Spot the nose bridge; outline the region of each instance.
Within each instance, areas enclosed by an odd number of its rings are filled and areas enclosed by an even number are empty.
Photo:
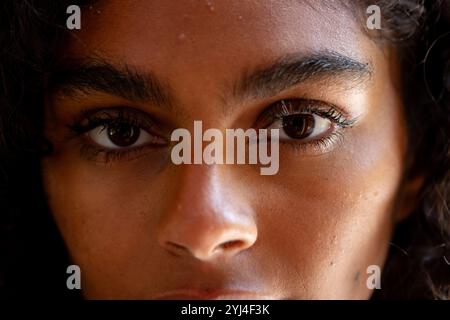
[[[216,256],[232,255],[248,248],[256,241],[257,231],[253,211],[245,199],[241,199],[234,181],[224,173],[225,167],[216,165],[211,166],[205,165],[183,165],[178,168],[177,185],[170,198],[168,208],[163,214],[159,223],[158,236],[159,243],[167,250],[176,255],[189,255],[201,260],[208,260]]]

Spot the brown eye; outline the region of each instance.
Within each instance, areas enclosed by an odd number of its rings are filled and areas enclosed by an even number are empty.
[[[293,139],[302,139],[306,138],[312,134],[314,130],[315,124],[315,120],[313,114],[292,114],[294,115],[284,116],[282,120],[282,126],[287,136]]]
[[[107,149],[127,149],[144,145],[166,145],[166,140],[158,136],[149,133],[145,130],[135,125],[124,123],[110,123],[110,124],[98,126],[87,133],[88,137],[97,145]]]
[[[106,127],[107,135],[110,141],[115,145],[119,147],[128,147],[134,144],[139,138],[141,133],[141,129],[133,125],[125,124],[117,123],[119,124],[112,124]]]
[[[320,138],[329,133],[333,126],[331,121],[324,117],[311,113],[293,113],[295,114],[285,115],[281,117],[268,127],[268,129],[279,129],[279,137],[280,141],[289,141],[302,140],[307,141]]]

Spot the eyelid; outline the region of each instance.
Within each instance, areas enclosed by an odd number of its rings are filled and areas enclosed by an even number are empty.
[[[100,126],[107,126],[116,123],[125,123],[136,126],[145,131],[150,135],[165,140],[169,144],[168,140],[158,124],[150,115],[140,110],[128,107],[112,107],[110,108],[105,108],[89,110],[81,114],[69,127],[80,140],[80,151],[82,156],[92,161],[103,163],[107,163],[116,160],[132,160],[142,156],[164,145],[162,144],[153,144],[111,149],[96,144],[88,135],[90,131]]]
[[[98,140],[102,140],[102,138],[106,138],[101,135],[106,133],[106,126],[101,128],[98,125],[96,128],[92,129],[84,134],[100,149],[108,150],[113,151],[113,150],[120,151],[120,150],[124,151],[134,149],[141,146],[150,145],[165,145],[165,140],[153,134],[149,133],[145,129],[140,129],[139,137],[137,139],[132,145],[123,147],[121,146],[115,146],[113,142],[108,138],[105,139],[110,141],[104,141],[104,144],[98,142]]]
[[[99,126],[104,126],[115,123],[127,123],[138,127],[150,133],[157,134],[155,131],[162,132],[151,116],[140,110],[128,107],[112,107],[110,108],[105,108],[89,110],[80,114],[69,127],[74,132],[78,134],[82,134]]]
[[[281,100],[272,104],[258,117],[257,124],[258,128],[268,128],[276,121],[282,121],[285,116],[304,113],[316,115],[329,121],[334,129],[328,134],[320,138],[314,138],[310,140],[280,140],[280,145],[290,148],[296,152],[300,152],[302,156],[317,156],[327,154],[342,144],[345,138],[344,129],[348,127],[350,128],[358,121],[359,117],[353,117],[346,111],[334,105],[323,101],[300,98]]]
[[[317,114],[317,115],[328,118],[336,125],[343,127],[351,126],[359,119],[356,117],[352,117],[348,112],[337,106],[323,101],[301,98],[294,98],[290,99],[284,99],[276,102],[271,105],[257,118],[257,127],[267,128],[273,121],[281,119],[285,116],[294,114],[307,113]]]

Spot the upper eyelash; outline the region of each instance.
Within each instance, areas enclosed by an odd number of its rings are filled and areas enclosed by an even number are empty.
[[[122,108],[117,108],[115,109],[107,109],[94,112],[88,112],[83,115],[81,120],[74,121],[69,127],[72,131],[78,134],[82,134],[99,126],[106,126],[114,124],[126,124],[139,127],[145,130],[151,130],[155,125],[153,121],[144,115],[144,117],[139,114],[143,112],[132,110],[126,110]],[[111,113],[116,113],[115,115]]]
[[[78,136],[83,135],[95,128],[101,126],[105,129],[107,126],[115,124],[127,124],[131,126],[136,126],[149,132],[153,130],[156,125],[152,119],[141,111],[129,108],[113,108],[107,109],[89,111],[85,113],[68,126],[71,131]],[[91,142],[85,141],[89,138],[84,138],[81,142],[81,147],[80,151],[83,156],[91,160],[107,163],[117,160],[125,160],[133,158],[133,154],[140,152],[144,147],[143,145],[135,148],[130,148],[126,150],[102,148],[98,146],[94,146]]]
[[[349,118],[349,116],[340,111],[334,106],[324,102],[306,99],[289,99],[287,100],[282,100],[275,103],[261,115],[258,122],[267,123],[269,124],[276,120],[280,120],[285,116],[302,113],[312,113],[326,118],[343,128],[351,126],[356,122],[357,118]],[[295,104],[301,104],[300,108]]]
[[[321,101],[299,98],[297,99],[281,100],[272,105],[258,118],[258,123],[264,123],[266,128],[275,121],[284,119],[283,117],[295,114],[308,113],[316,114],[328,119],[341,128],[351,127],[357,120],[357,116],[353,118],[345,112],[333,105]],[[340,130],[336,130],[328,136],[306,142],[296,141],[280,141],[280,143],[294,149],[296,151],[305,152],[311,148],[321,153],[327,150],[329,146],[335,143],[340,142],[344,139],[344,135]]]
[[[335,107],[327,103],[315,100],[301,99],[290,99],[276,102],[259,117],[258,122],[273,121],[282,119],[285,116],[302,113],[313,113],[328,119],[342,128],[352,126],[357,119],[355,118],[351,119],[345,114],[341,112]],[[132,126],[136,126],[148,131],[154,126],[154,122],[145,115],[141,115],[142,111],[126,108],[115,108],[92,111],[85,113],[81,120],[76,121],[68,126],[72,131],[78,134],[82,134],[99,126],[104,126],[105,129],[110,124],[125,123]],[[107,162],[120,157],[124,153],[130,153],[134,150],[127,150],[125,151],[100,149],[86,144],[81,149],[95,158],[103,153],[106,161]],[[306,143],[292,144],[298,148],[305,148],[306,145],[313,144],[318,148],[324,147],[332,139],[336,138],[334,135],[338,134],[341,139],[339,132],[335,132],[332,136]]]

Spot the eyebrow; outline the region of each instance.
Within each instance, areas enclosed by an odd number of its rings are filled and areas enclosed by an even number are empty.
[[[352,87],[361,85],[371,79],[373,71],[370,62],[364,63],[343,55],[336,52],[320,52],[308,56],[295,54],[281,58],[267,66],[256,68],[251,71],[247,71],[232,87],[232,96],[237,100],[242,100],[250,98],[255,99],[262,99],[276,95],[283,91],[306,82],[319,81],[324,81],[347,87],[349,85]]]
[[[81,62],[76,61],[72,61],[60,67],[50,75],[48,82],[48,87],[51,92],[58,91],[67,96],[72,96],[82,93],[88,94],[94,92],[101,92],[115,96],[121,97],[130,101],[141,101],[150,102],[160,106],[167,106],[172,104],[172,97],[170,88],[168,84],[163,82],[156,76],[149,72],[143,72],[127,64],[118,66],[101,59],[88,59]]]
[[[372,75],[371,63],[364,63],[335,52],[320,52],[310,55],[298,54],[285,56],[271,63],[254,68],[250,71],[246,70],[238,80],[233,83],[230,90],[232,101],[240,101],[248,99],[263,99],[274,96],[285,90],[305,82],[320,81],[326,81],[341,85],[345,84],[360,85],[370,79]],[[79,93],[103,92],[115,96],[121,97],[130,101],[139,101],[150,102],[158,106],[168,107],[173,105],[174,97],[167,82],[164,82],[151,72],[144,72],[132,66],[125,64],[117,66],[105,60],[91,58],[81,62],[71,62],[59,68],[49,76],[48,87],[53,92],[58,90],[65,95],[73,96]]]

